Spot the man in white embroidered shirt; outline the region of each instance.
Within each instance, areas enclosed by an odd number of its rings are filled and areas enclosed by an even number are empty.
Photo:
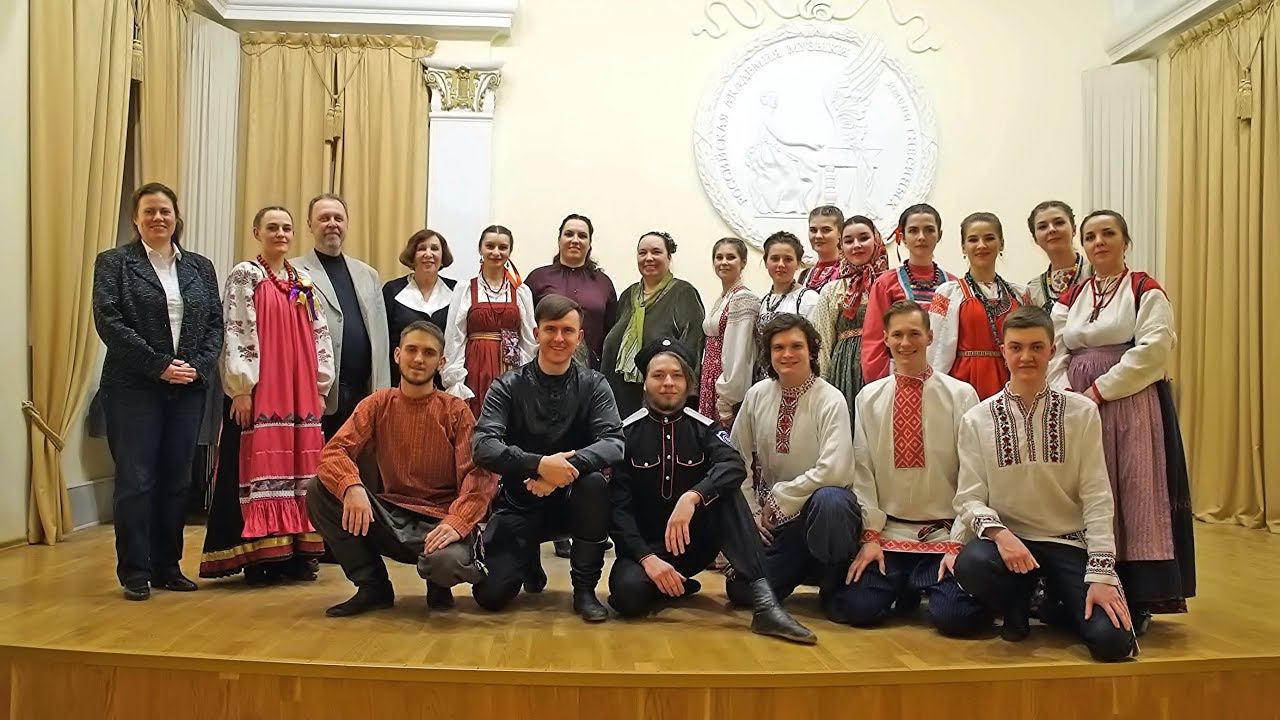
[[[976,392],[969,384],[932,370],[926,355],[933,338],[927,313],[919,304],[905,300],[894,303],[884,315],[885,341],[894,362],[892,376],[867,384],[856,396],[854,418],[854,487],[863,516],[862,544],[844,579],[846,585],[831,593],[828,613],[834,620],[857,626],[877,625],[895,610],[901,615],[917,608],[922,595],[928,598],[927,613],[933,625],[945,636],[966,636],[990,626],[990,616],[983,604],[960,588],[952,574],[941,571],[941,558],[961,552],[963,528],[955,524],[953,507],[959,463],[956,443],[962,416],[979,402]]]
[[[853,456],[847,400],[835,387],[818,377],[819,336],[811,324],[801,316],[784,312],[768,322],[760,332],[760,349],[767,361],[768,378],[749,388],[729,438],[747,465],[759,474],[742,487],[765,545],[766,575],[778,599],[784,599],[800,584],[817,584],[825,601],[826,589],[838,586],[854,554],[861,526],[857,501],[851,489]],[[739,577],[727,583],[727,594],[735,604],[750,605],[750,593]]]
[[[1027,305],[1008,316],[1001,349],[1012,377],[1005,389],[964,414],[960,432],[960,470],[954,506],[962,522],[977,535],[957,557],[945,556],[943,567],[953,566],[957,580],[965,589],[992,606],[1004,609],[1003,638],[1017,642],[1028,637],[1030,598],[1039,575],[1045,576],[1048,592],[1063,604],[1075,632],[1082,637],[1095,660],[1120,661],[1137,651],[1131,620],[1115,569],[1112,494],[1102,449],[1100,418],[1094,403],[1080,394],[1053,391],[1046,383],[1047,366],[1053,354],[1053,324],[1041,308]]]

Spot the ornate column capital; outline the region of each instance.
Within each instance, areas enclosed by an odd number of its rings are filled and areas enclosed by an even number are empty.
[[[496,89],[500,86],[502,62],[492,60],[474,63],[457,63],[432,57],[422,59],[427,84],[430,91],[432,112],[459,112],[492,115],[496,101]]]

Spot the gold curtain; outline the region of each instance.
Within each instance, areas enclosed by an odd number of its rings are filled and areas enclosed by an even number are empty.
[[[248,33],[242,39],[241,141],[239,226],[245,234],[244,248],[250,257],[257,247],[248,231],[253,212],[265,204],[283,204],[295,213],[295,255],[313,247],[306,225],[306,202],[317,193],[331,191],[342,195],[351,209],[346,250],[351,256],[366,261],[387,278],[401,273],[396,258],[402,243],[425,222],[428,99],[419,58],[431,54],[436,41],[416,36],[391,36]]]
[[[1271,367],[1280,355],[1280,337],[1266,320],[1268,311],[1280,306],[1280,246],[1275,233],[1280,224],[1280,24],[1275,0],[1248,0],[1175,39],[1170,58],[1170,139],[1167,276],[1176,311],[1180,339],[1176,357],[1179,408],[1191,467],[1193,506],[1199,519],[1280,530],[1280,442],[1276,441],[1280,418],[1280,383]]]
[[[161,182],[178,191],[182,175],[182,109],[189,41],[188,25],[192,4],[191,0],[135,0],[137,4],[137,34],[141,44],[140,51],[140,73],[135,73],[135,79],[140,80],[137,137],[139,163],[137,174],[140,183]]]
[[[281,205],[291,210],[295,220],[295,255],[308,247],[305,215],[306,203],[317,193],[332,190],[332,146],[325,138],[325,115],[330,103],[326,79],[331,76],[336,54],[328,35],[265,32],[242,34],[239,138],[237,232],[242,233],[242,259],[255,257],[259,249],[250,231],[252,218],[258,209],[267,205]]]
[[[336,168],[337,188],[351,208],[346,252],[372,265],[385,280],[407,272],[396,260],[405,240],[425,225],[427,169],[427,128],[429,104],[423,70],[418,58],[430,54],[435,42],[421,37],[366,36],[354,38],[337,52],[337,78],[347,79],[342,94],[344,124]]]
[[[71,528],[71,514],[61,467],[61,447],[87,391],[98,340],[92,324],[91,299],[92,273],[96,253],[115,244],[119,214],[130,84],[130,51],[133,29],[129,0],[39,0],[30,7],[30,291],[29,330],[32,400],[24,408],[30,418],[31,496],[28,518],[28,541],[54,544]]]

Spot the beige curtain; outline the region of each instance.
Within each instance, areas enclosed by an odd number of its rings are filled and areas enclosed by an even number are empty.
[[[325,115],[330,103],[327,87],[336,58],[329,36],[300,33],[248,33],[242,36],[238,175],[239,197],[236,228],[241,237],[242,259],[254,257],[259,249],[250,231],[252,217],[259,208],[269,205],[284,205],[295,217],[295,255],[310,247],[305,219],[306,203],[317,193],[332,190],[333,146],[325,137]]]
[[[436,43],[425,38],[398,36],[356,36],[338,51],[337,77],[347,79],[342,95],[344,124],[340,152],[337,157],[337,187],[350,207],[347,252],[374,266],[385,280],[407,271],[396,260],[407,238],[424,226],[426,209],[428,97],[423,70],[418,58],[429,55]]]
[[[29,329],[32,401],[24,407],[30,419],[31,500],[28,518],[28,541],[54,544],[71,528],[71,515],[60,463],[61,438],[67,436],[81,400],[86,397],[98,341],[93,327],[91,308],[92,272],[96,253],[114,245],[118,224],[130,85],[130,48],[133,30],[129,0],[41,0],[30,4],[30,292]]]
[[[137,4],[137,36],[141,43],[141,73],[135,73],[135,79],[140,80],[137,137],[139,163],[137,173],[139,183],[161,182],[178,191],[182,178],[183,101],[188,51],[188,23],[192,5],[191,0],[134,0]],[[135,57],[139,49],[135,46]]]
[[[1280,336],[1266,319],[1280,304],[1280,246],[1276,233],[1280,223],[1280,26],[1274,0],[1248,0],[1177,38],[1171,51],[1167,285],[1175,302],[1180,339],[1176,360],[1179,407],[1190,464],[1194,510],[1201,520],[1280,530],[1280,381],[1274,371],[1275,358],[1280,357]]]
[[[248,256],[257,250],[248,230],[253,213],[266,204],[283,204],[295,213],[296,253],[311,249],[312,241],[306,227],[306,203],[317,193],[329,191],[340,193],[350,206],[347,253],[370,264],[386,277],[401,273],[396,258],[403,242],[425,222],[428,99],[419,58],[434,51],[435,40],[409,36],[387,36],[250,33],[242,38],[240,206],[238,226],[245,235],[244,247]]]

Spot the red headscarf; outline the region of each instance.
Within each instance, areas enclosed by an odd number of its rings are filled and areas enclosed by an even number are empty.
[[[848,281],[847,289],[841,303],[843,315],[848,320],[854,320],[859,309],[862,296],[870,291],[872,285],[880,274],[888,270],[888,259],[884,243],[876,239],[871,258],[865,263],[859,266],[852,265],[844,258],[842,252],[840,276]]]

